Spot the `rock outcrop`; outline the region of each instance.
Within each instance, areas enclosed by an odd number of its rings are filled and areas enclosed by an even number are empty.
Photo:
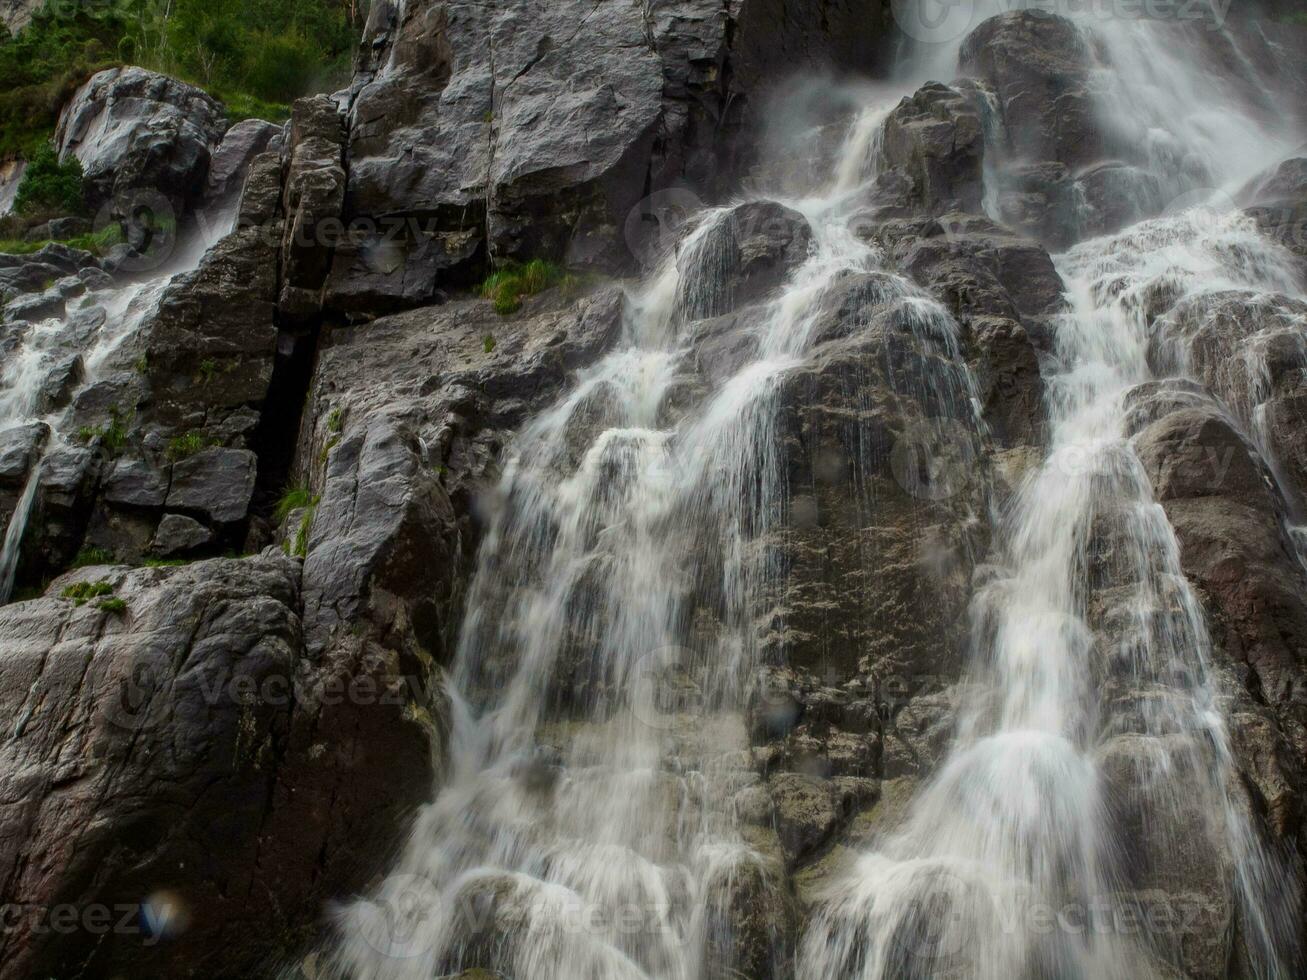
[[[134,67],[108,69],[95,75],[77,91],[61,114],[54,141],[60,157],[75,156],[84,168],[89,204],[94,210],[109,204],[115,217],[128,217],[128,210],[145,203],[159,210],[159,197],[176,210],[173,217],[179,219],[204,193],[212,154],[227,129],[226,112],[218,102],[199,89],[163,75]],[[143,195],[158,195],[144,202]]]

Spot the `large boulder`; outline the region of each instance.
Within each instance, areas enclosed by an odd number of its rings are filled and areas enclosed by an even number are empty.
[[[251,165],[258,156],[265,152],[280,152],[284,127],[258,119],[246,119],[232,125],[212,152],[204,196],[206,205],[222,206],[233,202],[243,189]]]
[[[987,117],[994,157],[995,203],[1003,220],[1058,249],[1084,238],[1117,230],[1131,221],[1160,210],[1168,200],[1162,181],[1147,169],[1143,148],[1103,123],[1103,87],[1098,69],[1100,54],[1092,34],[1065,17],[1025,9],[988,18],[963,41],[959,56],[959,70],[974,82],[976,104]]]
[[[227,129],[227,117],[221,104],[200,89],[169,77],[137,67],[105,69],[85,83],[62,110],[54,140],[61,158],[76,157],[83,166],[90,205],[95,208],[115,200],[120,210],[142,200],[144,195],[162,195],[179,217],[204,193],[212,153]]]
[[[906,203],[931,215],[954,210],[979,212],[983,193],[984,138],[979,116],[969,100],[956,90],[932,81],[904,100],[886,118],[881,151],[885,170],[878,176],[878,184],[887,184],[895,173],[907,177]]]

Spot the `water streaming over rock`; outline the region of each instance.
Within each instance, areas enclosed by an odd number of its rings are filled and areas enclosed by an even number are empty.
[[[1202,609],[1181,568],[1179,544],[1131,442],[1143,385],[1160,376],[1189,373],[1211,383],[1272,469],[1276,451],[1258,420],[1265,388],[1257,338],[1300,328],[1297,279],[1286,255],[1246,218],[1209,202],[1282,155],[1285,145],[1202,71],[1181,30],[1137,22],[1084,23],[1084,43],[1101,60],[1094,106],[1120,138],[1145,147],[1133,209],[1155,218],[1071,249],[1056,262],[1068,290],[1046,369],[1050,434],[1046,455],[1003,515],[971,608],[971,660],[952,748],[898,827],[836,874],[820,894],[796,951],[783,942],[793,911],[781,868],[743,833],[729,801],[755,780],[742,713],[760,658],[756,614],[779,571],[767,542],[788,502],[776,425],[783,385],[825,338],[829,301],[858,276],[865,309],[892,316],[933,368],[899,382],[961,422],[972,451],[986,435],[951,316],[907,281],[882,269],[882,256],[857,229],[862,192],[877,174],[887,105],[870,106],[852,121],[826,186],[766,207],[804,254],[778,285],[750,288],[739,243],[759,202],[706,211],[629,301],[624,342],[516,437],[495,490],[447,696],[453,707],[448,771],[387,877],[369,896],[342,909],[332,967],[351,978],[430,978],[478,965],[529,978],[629,977],[1162,977],[1237,922],[1245,973],[1269,977],[1296,976],[1298,895],[1260,834],[1232,765],[1223,694]],[[1214,298],[1274,307],[1239,359],[1197,343]],[[1220,895],[1177,930],[1147,918],[1159,897],[1143,868],[1176,868],[1175,891]],[[907,72],[914,78],[957,63],[957,45],[936,45]],[[985,209],[1002,214],[991,186]]]
[[[938,400],[974,426],[974,397],[949,314],[904,279],[880,271],[878,250],[856,233],[857,191],[874,171],[866,150],[886,109],[854,122],[833,181],[815,197],[707,210],[629,303],[625,342],[581,378],[565,398],[526,427],[510,450],[470,595],[449,696],[456,708],[448,783],[421,816],[401,859],[376,894],[344,910],[338,965],[348,976],[416,978],[489,963],[513,975],[546,978],[780,975],[787,971],[790,900],[775,859],[753,848],[736,825],[730,802],[735,792],[754,782],[741,710],[758,658],[755,622],[759,599],[777,573],[766,540],[784,505],[784,474],[776,430],[779,392],[829,321],[829,297],[856,278],[867,306],[893,315],[919,352],[953,366],[929,382]],[[757,288],[740,242],[758,234],[782,241],[795,266],[779,290]],[[708,355],[704,340],[720,333],[728,343]]]
[[[973,603],[973,661],[955,746],[902,825],[831,887],[810,926],[800,956],[800,977],[1166,977],[1199,961],[1193,951],[1232,916],[1248,948],[1236,968],[1263,977],[1299,976],[1296,886],[1261,840],[1230,760],[1230,744],[1203,611],[1181,569],[1178,543],[1133,449],[1127,417],[1133,391],[1159,373],[1193,373],[1212,383],[1257,443],[1256,405],[1264,398],[1257,337],[1277,330],[1276,313],[1296,320],[1300,286],[1291,258],[1219,195],[1276,161],[1287,148],[1202,70],[1200,52],[1178,44],[1169,25],[1086,21],[1082,29],[1111,65],[1112,81],[1100,90],[1096,109],[1124,134],[1147,144],[1150,191],[1138,205],[1155,213],[1179,194],[1168,215],[1078,246],[1057,260],[1069,306],[1056,325],[1054,365],[1046,372],[1051,430],[1049,455],[1023,487],[1001,528],[997,571]],[[1148,869],[1157,867],[1228,898],[1228,907],[1196,909],[1183,926],[1148,915],[1173,900],[1147,890]],[[1251,329],[1237,334],[1240,350],[1207,351],[1222,360],[1204,372],[1195,340],[1210,300],[1231,297]],[[1269,306],[1263,326],[1254,313]]]
[[[60,315],[0,325],[8,349],[0,377],[0,434],[33,433],[24,489],[8,521],[0,554],[0,605],[10,599],[28,521],[40,486],[42,465],[48,452],[81,437],[72,424],[76,395],[117,370],[132,370],[132,365],[117,363],[113,355],[137,334],[174,278],[195,269],[208,247],[231,229],[235,211],[200,216],[193,231],[166,252],[157,250],[134,261],[144,269],[123,285],[89,289],[69,300]],[[57,399],[49,397],[51,388],[66,387]]]

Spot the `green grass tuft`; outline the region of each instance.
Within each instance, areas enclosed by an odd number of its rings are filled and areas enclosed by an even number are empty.
[[[71,565],[70,569],[79,569],[93,566],[114,564],[114,555],[106,549],[98,547],[86,547],[78,552]]]
[[[93,583],[89,582],[78,582],[64,588],[62,594],[63,598],[73,600],[77,606],[85,605],[89,600],[113,595],[113,587],[106,581],[101,580]]]
[[[542,259],[534,259],[524,265],[509,262],[493,273],[482,283],[480,291],[482,296],[491,301],[496,312],[502,315],[508,315],[520,309],[524,297],[535,295],[561,283],[566,278],[563,270],[555,264]]]
[[[127,604],[125,600],[119,597],[109,597],[97,603],[97,608],[108,613],[120,615],[126,612],[127,608]]]
[[[134,412],[122,409],[120,405],[110,408],[110,421],[107,426],[95,427],[82,427],[78,433],[79,441],[88,444],[98,439],[109,452],[111,456],[117,456],[126,445]]]
[[[289,515],[295,511],[309,506],[312,500],[311,491],[306,487],[294,487],[287,490],[278,502],[275,512],[276,521],[279,524],[285,521]]]
[[[192,430],[169,441],[165,452],[167,459],[172,462],[183,460],[200,452],[211,445],[212,441],[196,430]]]

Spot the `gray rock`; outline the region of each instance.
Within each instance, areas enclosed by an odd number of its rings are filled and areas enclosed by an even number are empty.
[[[296,102],[289,129],[289,157],[281,207],[288,218],[284,230],[279,308],[284,317],[306,319],[318,313],[322,304],[322,288],[330,271],[332,254],[344,231],[340,219],[345,200],[346,174],[343,164],[344,127],[337,104],[328,96],[317,96]]]
[[[151,551],[163,558],[171,558],[191,553],[213,541],[213,533],[202,524],[184,515],[168,514],[163,517],[150,545]]]
[[[136,67],[106,69],[92,77],[73,96],[61,113],[54,141],[61,158],[73,154],[83,164],[91,207],[118,199],[120,208],[134,197],[146,192],[163,196],[177,211],[176,218],[203,194],[212,152],[228,126],[223,106],[201,90],[171,78]]]
[[[112,277],[101,269],[95,268],[84,268],[77,273],[78,277],[85,283],[87,288],[91,290],[103,290],[112,288],[114,284]]]
[[[168,477],[164,472],[139,459],[126,458],[117,460],[110,471],[101,491],[102,497],[106,502],[120,506],[143,508],[157,508],[163,506],[168,492]]]
[[[3,315],[5,319],[11,322],[24,321],[32,322],[64,316],[67,301],[60,291],[53,287],[43,292],[34,295],[20,297],[5,304]]]
[[[212,150],[204,197],[206,205],[220,204],[241,193],[251,165],[256,157],[267,151],[279,151],[283,127],[258,119],[246,119],[232,125],[223,135],[220,142]]]
[[[202,513],[215,523],[228,524],[242,521],[247,516],[254,489],[258,458],[249,450],[209,448],[174,464],[166,504],[169,508]]]
[[[1146,162],[1137,144],[1102,125],[1095,111],[1095,54],[1090,38],[1069,19],[1042,11],[1020,9],[984,20],[965,40],[959,53],[960,71],[973,80],[973,98],[982,112],[996,110],[990,142],[1000,165],[994,172],[998,207],[1005,221],[1057,249],[1084,238],[1117,230],[1129,222],[1161,210],[1169,199],[1157,176],[1138,166]]]
[[[842,814],[832,788],[826,781],[795,773],[781,773],[772,777],[768,784],[774,810],[776,831],[789,861],[793,863],[815,851],[830,837],[841,820]]]
[[[49,436],[50,428],[43,423],[32,423],[27,425],[13,427],[0,431],[0,526],[7,526],[25,487],[32,468],[37,462]]]
[[[954,210],[979,212],[983,191],[984,140],[979,117],[968,99],[957,91],[932,81],[901,102],[886,120],[882,153],[888,169],[905,175],[910,185],[909,200],[913,206],[932,215]],[[889,175],[882,175],[881,181],[889,179]]]
[[[0,0],[0,19],[11,34],[17,34],[24,29],[31,20],[33,15],[43,6],[43,0]]]

